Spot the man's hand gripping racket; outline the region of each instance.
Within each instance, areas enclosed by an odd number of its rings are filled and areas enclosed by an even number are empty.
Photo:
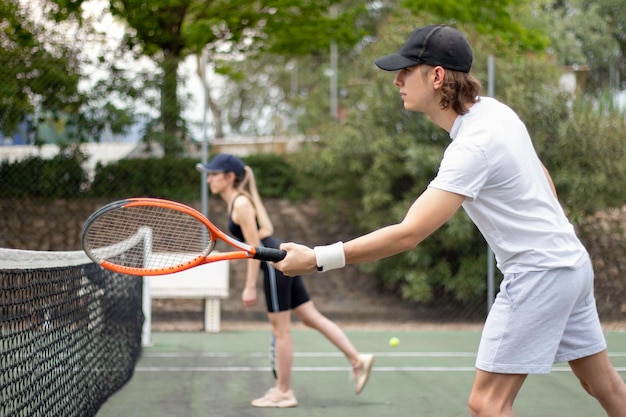
[[[272,266],[284,273],[287,276],[294,276],[312,273],[318,271],[316,264],[316,257],[313,249],[307,246],[294,243],[282,243],[279,247],[287,253],[283,260],[274,262]]]
[[[267,261],[281,261],[287,253],[279,249],[251,246],[232,238],[221,231],[198,211],[183,204],[167,200],[150,198],[131,198],[124,200],[113,202],[99,209],[88,218],[82,230],[82,246],[87,256],[104,268],[120,273],[145,276],[154,275],[162,275],[189,269],[202,264],[216,261],[252,258]],[[218,239],[225,242],[237,250],[211,254]],[[142,250],[137,250],[137,242],[144,240]]]

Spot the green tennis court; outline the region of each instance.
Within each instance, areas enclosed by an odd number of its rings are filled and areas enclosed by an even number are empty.
[[[293,388],[299,402],[298,407],[291,409],[256,409],[249,405],[250,400],[261,395],[273,384],[268,357],[269,330],[224,331],[218,334],[159,332],[152,335],[152,346],[144,349],[131,381],[108,400],[99,411],[97,417],[133,416],[137,417],[254,416],[285,415],[315,417],[322,416],[362,417],[377,416],[435,416],[440,417],[467,416],[466,402],[473,377],[474,356],[480,333],[474,330],[346,331],[360,352],[374,352],[377,356],[371,379],[361,395],[354,395],[347,361],[328,341],[315,331],[303,329],[292,332],[296,353],[293,372]],[[586,394],[566,365],[558,365],[550,375],[529,376],[516,402],[518,416],[554,416],[585,417],[605,415],[592,397]],[[606,332],[611,360],[626,379],[626,331]],[[400,340],[399,347],[391,348],[387,340],[396,335]]]

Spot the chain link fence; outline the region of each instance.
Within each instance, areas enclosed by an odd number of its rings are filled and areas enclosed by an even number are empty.
[[[81,118],[77,112],[62,111],[77,105],[75,98],[69,91],[57,92],[65,85],[55,68],[40,66],[30,72],[12,71],[12,61],[5,57],[0,63],[0,131],[2,138],[0,149],[0,181],[2,188],[0,195],[0,247],[44,251],[80,250],[80,231],[85,218],[112,198],[89,198],[86,193],[93,179],[96,159],[104,164],[132,156],[142,146],[135,143],[116,142],[82,145],[82,149],[88,149],[84,160],[59,144],[76,142],[81,128]],[[605,319],[623,319],[626,308],[626,264],[624,236],[624,212],[618,210],[608,214],[593,217],[583,224],[581,234],[592,255],[597,272],[596,285],[599,310]],[[334,225],[325,224],[325,219],[306,205],[297,205],[283,201],[272,202],[272,211],[277,227],[277,234],[284,239],[312,245],[344,238],[355,232]],[[484,318],[489,302],[487,293],[484,298],[471,303],[461,304],[443,295],[428,305],[411,305],[419,318],[442,321],[479,321]],[[357,270],[350,270],[350,277],[339,276],[326,284],[313,287],[312,293],[324,298],[326,307],[341,305],[342,294],[346,306],[348,297],[359,297],[363,294],[351,294],[345,285],[338,285],[345,279],[362,279],[363,274]],[[209,210],[219,227],[226,228],[226,215],[220,202],[212,198]],[[233,281],[232,309],[238,301],[238,290],[243,287],[243,280]],[[198,191],[198,199],[193,198],[186,202],[200,209],[200,180],[194,177]],[[383,290],[364,281],[359,281],[370,293],[383,294]],[[22,168],[17,175],[12,173],[14,164],[30,161],[27,169]],[[172,179],[171,188],[180,187],[180,179]],[[138,172],[138,176],[147,178],[152,174]],[[244,276],[240,269],[233,277]],[[48,95],[56,97],[53,101]]]

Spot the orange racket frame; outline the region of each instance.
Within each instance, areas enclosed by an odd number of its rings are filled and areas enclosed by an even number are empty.
[[[146,276],[167,274],[184,270],[206,263],[226,260],[247,259],[251,258],[267,261],[281,261],[287,253],[279,249],[252,246],[231,237],[220,230],[200,212],[184,204],[169,200],[153,198],[130,198],[107,204],[92,214],[86,221],[81,234],[82,247],[88,257],[105,269],[125,274]],[[166,255],[161,266],[153,267],[122,264],[112,255],[127,247],[137,244],[141,239],[148,239],[146,231],[142,236],[142,229],[150,231],[150,240],[155,227],[158,234],[167,234],[167,238],[160,238],[162,245],[172,253],[171,259]],[[211,254],[218,239],[238,250]],[[198,252],[190,259],[180,259],[174,255],[178,252]],[[179,228],[181,223],[190,225],[193,233],[187,228]],[[199,234],[202,230],[203,239],[207,242],[199,243]]]

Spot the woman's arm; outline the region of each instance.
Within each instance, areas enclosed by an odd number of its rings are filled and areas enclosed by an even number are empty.
[[[241,227],[245,242],[250,245],[256,247],[261,246],[261,239],[257,228],[256,213],[254,206],[248,198],[237,198],[233,204],[232,215],[233,220]],[[256,304],[257,298],[256,290],[258,277],[260,269],[260,261],[253,259],[247,259],[247,265],[246,278],[244,290],[242,296],[242,301],[246,307],[252,306]]]

